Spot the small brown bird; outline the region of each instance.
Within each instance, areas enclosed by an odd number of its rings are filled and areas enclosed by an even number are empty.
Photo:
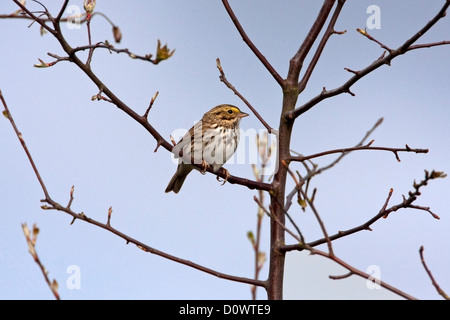
[[[165,191],[166,193],[172,191],[175,193],[179,192],[188,174],[194,169],[200,170],[197,166],[193,165],[191,159],[196,164],[201,164],[204,168],[203,173],[210,165],[215,173],[218,170],[232,157],[236,150],[240,139],[240,132],[239,125],[242,118],[248,116],[248,114],[240,111],[238,107],[226,104],[222,104],[215,107],[203,115],[202,119],[193,126],[174,147],[173,151],[177,158],[180,151],[183,150],[183,157],[179,159],[179,163],[176,172],[170,181]]]

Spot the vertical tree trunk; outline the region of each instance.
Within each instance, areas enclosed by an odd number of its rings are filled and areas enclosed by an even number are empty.
[[[271,213],[273,217],[271,220],[271,240],[270,253],[269,270],[267,290],[268,299],[273,300],[281,300],[283,297],[283,284],[285,257],[285,253],[279,250],[280,245],[285,245],[285,232],[282,226],[285,224],[284,206],[285,192],[287,173],[287,169],[282,163],[282,161],[288,161],[290,154],[290,142],[293,124],[293,120],[288,120],[285,116],[286,113],[294,109],[298,96],[297,84],[296,81],[290,84],[286,82],[286,88],[283,93],[283,106],[280,118],[278,142],[278,155],[279,167],[273,181],[274,189],[271,195]]]

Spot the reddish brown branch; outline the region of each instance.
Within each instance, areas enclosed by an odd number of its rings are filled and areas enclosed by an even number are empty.
[[[439,41],[441,42],[430,43],[414,45],[409,47],[407,51],[411,51],[413,50],[425,48],[429,48],[437,46],[446,45],[450,45],[450,41]]]
[[[256,110],[248,101],[248,100],[244,98],[228,80],[226,77],[224,72],[219,58],[216,59],[216,60],[218,71],[219,69],[220,75],[220,80],[242,100],[248,107],[269,132],[270,133],[274,133],[274,129],[268,124]]]
[[[410,50],[414,49],[423,48],[429,46],[423,44],[416,47],[411,46],[430,29],[442,18],[446,16],[446,11],[450,5],[450,0],[447,0],[443,6],[433,19],[428,22],[424,27],[417,32],[410,38],[404,42],[401,46],[394,50],[391,50],[388,55],[378,59],[366,68],[361,70],[341,86],[331,90],[325,90],[301,106],[293,110],[286,113],[285,116],[289,119],[294,119],[306,112],[323,100],[344,93],[348,93],[351,87],[358,81],[368,74],[372,72],[385,64],[389,65],[392,60]],[[430,44],[430,46],[434,46],[438,44]],[[448,44],[448,42],[440,43],[441,44]]]
[[[330,276],[330,278],[335,280],[342,279],[346,278],[352,275],[356,275],[369,280],[375,280],[377,284],[386,289],[406,299],[411,300],[417,300],[416,298],[389,284],[380,280],[381,279],[375,279],[370,275],[352,266],[336,256],[332,251],[327,253],[323,251],[313,248],[310,244],[299,245],[302,247],[302,250],[308,250],[312,254],[316,254],[322,256],[331,260],[337,263],[348,270],[350,272],[342,276]],[[302,240],[291,231],[278,219],[272,214],[268,213],[265,208],[265,211],[276,223],[280,225],[282,229],[291,234],[300,244]],[[256,197],[253,199],[258,202]]]
[[[250,39],[245,32],[243,28],[233,11],[227,0],[221,0],[227,12],[239,33],[242,37],[243,40],[249,47],[255,55],[262,63],[277,82],[284,89],[285,84],[283,79],[277,72],[264,56],[253,43]]]
[[[86,216],[83,212],[77,213],[70,209],[73,199],[74,188],[71,188],[70,195],[70,199],[68,205],[65,207],[53,200],[51,198],[37,168],[34,163],[34,162],[22,136],[18,130],[6,103],[4,98],[0,90],[0,98],[5,108],[4,114],[10,121],[33,168],[33,170],[39,182],[46,198],[40,201],[49,204],[47,205],[43,205],[41,209],[48,210],[55,210],[67,213],[68,214],[73,217],[73,222],[78,219],[89,223],[106,230],[124,239],[128,243],[133,243],[141,249],[145,251],[193,268],[220,278],[243,283],[259,286],[265,286],[265,282],[258,280],[241,277],[238,277],[226,274],[210,269],[187,260],[183,259],[177,257],[158,250],[143,243],[117,230],[110,225],[110,219],[112,211],[112,207],[108,212],[108,219],[106,224],[97,221]]]
[[[75,53],[81,51],[87,50],[91,51],[97,49],[106,49],[112,52],[119,53],[117,54],[123,53],[127,54],[130,58],[140,60],[151,62],[153,64],[157,64],[160,62],[156,59],[152,59],[153,55],[151,54],[139,55],[132,52],[127,48],[124,48],[120,49],[116,48],[112,45],[113,44],[100,42],[95,44],[91,45],[80,46],[73,49],[74,54]]]
[[[382,48],[389,52],[392,52],[392,49],[382,43],[373,37],[365,30],[358,28],[357,31],[361,34],[368,38],[370,40],[378,44]]]
[[[427,153],[430,151],[427,149],[412,149],[407,145],[403,148],[378,147],[371,146],[371,142],[369,145],[350,147],[351,148],[346,148],[330,150],[314,154],[307,156],[292,156],[289,161],[296,161],[301,162],[315,158],[321,157],[327,155],[338,153],[346,154],[349,152],[363,150],[375,150],[388,151],[394,153],[395,157],[396,157],[397,161],[401,161],[398,155],[398,152],[406,152],[423,153]]]
[[[434,278],[425,261],[423,253],[424,249],[424,248],[422,245],[419,250],[420,258],[424,268],[430,279],[433,285],[436,289],[437,291],[444,299],[449,300],[450,300],[450,296],[443,290],[440,287]]]
[[[382,287],[406,299],[411,300],[416,300],[418,299],[389,284],[379,279],[374,279],[373,276],[366,273],[350,265],[336,256],[316,249],[311,250],[311,254],[316,254],[327,258],[335,262],[343,267],[350,272],[342,276],[330,276],[331,279],[337,280],[346,278],[352,275],[356,275],[369,280],[373,280]]]
[[[29,252],[32,256],[35,262],[39,267],[44,277],[44,279],[50,289],[56,300],[61,300],[58,292],[58,284],[56,280],[50,281],[48,276],[48,272],[40,260],[35,247],[37,235],[39,231],[36,225],[34,225],[31,233],[27,225],[28,224],[22,224],[22,229],[24,233],[28,246]]]
[[[322,6],[316,19],[302,44],[294,56],[290,61],[290,65],[287,79],[290,83],[294,83],[297,85],[300,72],[302,68],[304,61],[310,50],[317,38],[324,25],[327,20],[332,8],[336,1],[334,0],[325,0]],[[308,76],[304,79],[299,87],[303,87],[306,83],[308,79]],[[324,37],[322,45],[324,46],[328,38]],[[310,73],[314,67],[314,59],[313,58]],[[317,61],[320,55],[316,55],[315,58]],[[319,47],[319,51],[320,50],[324,49]],[[341,1],[343,6],[344,1]]]
[[[335,25],[346,0],[339,0],[334,12],[331,18],[327,28],[322,38],[306,71],[298,85],[298,92],[301,93],[305,88],[310,78],[329,39],[333,34],[343,34],[347,31],[337,32],[334,29]]]
[[[91,69],[89,65],[81,61],[76,54],[77,50],[88,49],[92,48],[92,46],[79,47],[74,49],[68,44],[60,29],[60,24],[51,19],[54,24],[54,29],[52,33],[58,41],[63,49],[69,56],[63,60],[68,60],[77,65],[106,96],[109,100],[108,101],[114,104],[120,109],[144,127],[155,139],[157,146],[156,150],[161,146],[172,153],[174,146],[170,143],[150,124],[145,116],[141,116],[129,107],[114,94],[96,75]],[[223,168],[214,173],[210,167],[207,171],[227,180],[230,184],[237,184],[245,186],[251,189],[256,189],[268,191],[271,190],[271,185],[267,183],[262,183],[244,178],[229,176],[229,173]],[[45,25],[45,22],[41,20],[16,0],[14,0],[22,10],[34,20],[41,25]],[[129,52],[128,49],[121,49],[120,52]],[[107,100],[100,94],[101,100]]]
[[[83,213],[76,213],[70,209],[62,206],[58,203],[49,198],[42,200],[51,205],[46,208],[48,210],[55,210],[65,212],[74,218],[73,222],[78,219],[106,230],[125,240],[127,244],[130,243],[135,244],[137,247],[145,252],[151,253],[172,261],[179,263],[223,279],[264,287],[266,282],[247,278],[234,276],[220,272],[181,258],[177,257],[156,249],[141,242],[125,234],[114,228],[110,224],[110,215],[109,211],[107,223],[105,224],[88,217]]]
[[[343,153],[335,160],[329,164],[316,170],[314,170],[310,176],[312,176],[320,173],[333,167],[343,159],[348,153]],[[383,118],[380,118],[369,131],[367,131],[365,135],[362,139],[355,147],[359,147],[363,146],[364,143],[377,127],[383,122]],[[374,141],[375,140],[371,140],[366,146],[371,146]]]
[[[441,178],[445,178],[446,176],[443,172],[435,171],[429,172],[425,170],[425,178],[418,183],[414,182],[413,185],[414,191],[408,191],[409,198],[403,197],[403,201],[400,203],[387,208],[389,202],[393,193],[393,189],[391,188],[387,197],[380,211],[373,217],[366,222],[356,227],[343,231],[339,231],[335,234],[328,237],[332,241],[365,230],[372,231],[371,227],[374,223],[382,218],[387,218],[388,215],[401,209],[411,208],[414,209],[420,209],[425,210],[420,207],[412,205],[415,200],[421,195],[420,188],[427,185],[430,180]],[[300,244],[294,244],[292,245],[286,245],[279,249],[284,251],[301,250],[307,249]],[[327,238],[322,238],[305,244],[310,247],[314,247],[328,242]],[[435,219],[440,219],[437,215],[428,210],[430,208],[425,208]]]
[[[8,107],[5,99],[2,93],[1,88],[0,90],[0,99],[5,109],[3,113],[5,117],[7,117],[11,124],[23,148],[32,167],[35,173],[39,183],[43,191],[46,198],[48,198],[49,194],[43,180],[38,171],[34,161],[32,158],[31,154],[28,149],[22,135],[18,129],[16,125]]]

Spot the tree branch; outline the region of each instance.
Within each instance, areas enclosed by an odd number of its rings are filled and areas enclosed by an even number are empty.
[[[108,231],[125,240],[127,244],[132,243],[145,252],[151,253],[161,257],[187,266],[209,274],[219,278],[252,285],[264,287],[265,283],[264,281],[230,275],[214,270],[184,259],[174,256],[145,244],[131,237],[112,227],[110,221],[110,214],[108,214],[107,223],[102,223],[86,216],[83,212],[79,213],[76,213],[69,208],[63,206],[49,198],[49,199],[40,200],[49,204],[51,206],[44,206],[43,209],[48,210],[55,210],[65,212],[74,218],[73,222],[78,219]]]
[[[29,252],[38,266],[42,273],[45,281],[49,287],[56,300],[61,300],[58,291],[58,284],[56,280],[50,281],[48,276],[48,272],[40,260],[35,247],[37,236],[39,232],[39,228],[35,225],[34,225],[31,233],[26,223],[22,224],[22,229],[24,233],[28,246]]]
[[[86,216],[83,212],[77,213],[70,209],[73,199],[73,187],[71,187],[69,204],[66,207],[62,206],[51,198],[36,166],[22,136],[17,128],[3,96],[0,90],[0,99],[4,105],[5,111],[3,112],[4,116],[8,118],[12,125],[16,134],[21,142],[23,148],[25,152],[44,193],[45,198],[41,202],[50,204],[41,206],[42,209],[47,210],[55,210],[67,213],[74,218],[72,223],[77,219],[81,220],[106,230],[125,240],[128,243],[132,243],[142,250],[190,267],[215,276],[221,278],[233,281],[264,287],[266,283],[263,281],[230,275],[213,270],[192,262],[169,254],[156,249],[145,244],[127,235],[112,227],[110,222],[112,209],[108,210],[108,216],[106,224],[97,221]]]
[[[417,184],[414,180],[413,187],[415,191],[408,191],[408,198],[403,197],[403,201],[400,203],[387,208],[388,202],[389,202],[393,192],[392,187],[390,190],[387,198],[378,214],[373,217],[366,222],[356,227],[343,231],[339,231],[335,234],[328,237],[332,241],[350,235],[363,230],[368,230],[372,232],[371,225],[382,218],[387,218],[390,213],[395,212],[400,209],[406,208],[419,209],[429,212],[434,219],[439,219],[439,216],[433,213],[428,208],[418,207],[411,204],[421,195],[420,188],[427,185],[430,180],[440,178],[444,178],[447,176],[443,172],[435,171],[434,170],[430,173],[425,170],[425,178]],[[279,249],[288,252],[288,251],[297,250],[301,251],[307,248],[299,244],[294,244],[292,245],[286,245]],[[314,247],[328,242],[326,238],[322,238],[305,244],[310,247]]]
[[[449,300],[450,300],[450,296],[447,294],[446,294],[444,290],[442,290],[434,278],[431,272],[427,266],[423,254],[424,248],[422,245],[419,250],[420,258],[424,268],[428,275],[433,285],[436,289],[437,291],[444,299]]]
[[[405,148],[401,148],[379,147],[375,147],[371,146],[372,140],[368,145],[358,146],[347,148],[338,149],[330,150],[314,154],[307,156],[292,156],[289,161],[296,161],[301,162],[315,158],[336,153],[341,153],[346,154],[349,152],[363,150],[375,150],[388,151],[394,153],[395,157],[396,157],[397,161],[401,161],[398,155],[398,152],[406,152],[423,153],[427,153],[430,151],[427,149],[413,149],[406,145]]]
[[[325,257],[335,262],[350,271],[349,273],[343,276],[330,276],[330,278],[335,280],[349,277],[351,275],[356,275],[361,277],[375,282],[384,288],[406,299],[411,300],[416,300],[418,299],[385,282],[378,279],[374,279],[374,277],[350,265],[336,256],[332,254],[328,253],[315,249],[311,250],[311,254],[317,254],[321,256]]]
[[[258,119],[268,131],[270,133],[274,133],[275,129],[270,126],[262,117],[256,110],[236,89],[227,79],[224,72],[219,58],[217,58],[216,60],[218,71],[219,69],[220,75],[220,80],[242,100],[249,108]]]
[[[300,93],[306,88],[307,84],[324,49],[329,39],[332,35],[337,33],[334,29],[334,27],[346,0],[339,0],[331,19],[327,28],[322,38],[306,71],[298,85],[298,92]],[[339,32],[340,35],[346,31],[342,32]]]
[[[290,83],[298,83],[299,75],[303,65],[305,59],[318,36],[326,21],[336,0],[325,0],[314,23],[311,28],[308,34],[298,50],[294,56],[290,61],[290,65],[288,74],[287,79]],[[318,59],[318,57],[315,58]]]
[[[272,214],[270,213],[263,207],[265,211],[275,222],[281,226],[281,228],[293,236],[300,244],[302,250],[306,249],[312,254],[316,254],[322,256],[331,260],[337,263],[348,270],[350,272],[342,276],[329,276],[330,278],[335,280],[347,278],[352,275],[356,275],[369,280],[374,281],[382,287],[392,292],[409,300],[417,300],[416,298],[389,284],[378,279],[374,279],[374,277],[350,265],[336,256],[331,249],[328,253],[323,251],[315,249],[309,244],[301,244],[303,239],[301,239],[291,231],[278,219]],[[254,199],[260,206],[256,197]],[[326,241],[330,242],[330,237]]]
[[[38,171],[36,166],[28,149],[22,135],[19,131],[11,114],[8,107],[4,97],[0,88],[0,99],[3,105],[4,109],[3,114],[10,122],[23,148],[32,167],[35,173],[39,183],[43,191],[46,198],[49,198],[49,194],[43,180]]]
[[[450,6],[450,0],[447,0],[443,6],[433,19],[428,22],[425,26],[395,50],[391,50],[387,56],[381,57],[364,69],[357,72],[346,82],[341,86],[331,90],[324,89],[322,92],[301,106],[285,114],[288,119],[294,119],[306,112],[323,100],[344,93],[351,93],[350,88],[358,81],[368,74],[372,72],[385,64],[389,65],[392,60],[398,56],[403,54],[411,49],[412,44],[414,43],[438,22],[441,18],[445,17],[447,8]],[[421,45],[417,47],[413,47],[413,49],[427,47],[427,45]]]
[[[264,56],[251,41],[245,32],[239,21],[235,15],[232,9],[227,0],[221,0],[227,12],[239,33],[241,35],[243,40],[249,47],[256,56],[262,63],[273,77],[280,86],[284,88],[285,84],[283,79],[277,72]]]
[[[173,153],[174,146],[165,139],[162,136],[149,122],[146,115],[141,116],[129,107],[114,94],[96,75],[92,70],[89,65],[84,63],[77,57],[76,52],[79,50],[92,48],[92,46],[79,47],[74,49],[68,44],[60,29],[60,24],[53,20],[55,31],[47,26],[45,26],[53,31],[52,33],[68,56],[67,58],[60,58],[56,61],[67,60],[76,64],[91,80],[99,89],[103,93],[108,97],[110,102],[117,106],[121,110],[140,124],[153,136],[157,144],[155,151],[155,153],[160,146]],[[210,168],[206,170],[215,175],[225,179],[232,184],[237,184],[245,186],[251,189],[256,189],[268,191],[272,189],[271,184],[260,182],[234,176],[230,176],[228,172],[223,168],[215,172]],[[17,0],[13,0],[24,12],[41,25],[45,25],[45,21],[42,21],[26,8]],[[127,52],[125,48],[122,52]],[[200,165],[197,166],[201,169]]]
[[[333,167],[345,157],[345,156],[350,153],[342,153],[342,154],[329,164],[314,171],[314,175],[322,173],[324,171],[329,169]],[[383,122],[383,118],[380,118],[369,131],[367,131],[365,135],[362,139],[355,147],[359,147],[363,146],[363,144],[378,126]]]

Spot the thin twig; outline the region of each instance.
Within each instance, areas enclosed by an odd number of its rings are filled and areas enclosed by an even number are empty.
[[[58,284],[56,280],[50,281],[48,276],[48,272],[40,260],[35,247],[36,243],[37,236],[39,232],[39,230],[36,225],[33,225],[32,232],[31,230],[32,235],[30,235],[30,231],[26,223],[22,224],[22,229],[24,233],[28,246],[29,252],[32,256],[34,260],[39,267],[44,277],[44,279],[50,289],[56,300],[60,300],[60,296],[58,292]]]
[[[249,38],[245,32],[243,28],[233,11],[227,0],[221,0],[227,12],[239,33],[242,37],[243,40],[249,47],[255,55],[262,63],[273,77],[280,86],[284,88],[285,84],[283,79],[277,72],[264,56],[253,43]]]
[[[68,44],[61,31],[59,24],[54,24],[55,29],[52,33],[59,42],[61,46],[68,55],[70,61],[77,65],[106,96],[111,102],[141,125],[152,135],[156,142],[157,146],[155,152],[161,146],[168,151],[173,152],[174,146],[169,142],[148,122],[146,118],[141,116],[133,110],[122,101],[101,81],[88,65],[84,63],[77,57],[75,49]],[[242,185],[252,190],[255,189],[268,191],[272,189],[272,185],[268,183],[260,183],[256,181],[230,175],[226,169],[222,168],[215,172],[209,167],[207,171],[217,176],[227,180],[228,183]],[[18,0],[12,0],[16,3],[32,18],[41,25],[45,25],[45,21],[42,21],[26,8],[19,3]],[[78,50],[91,48],[93,46],[88,46],[86,47],[79,47]],[[128,49],[122,49],[117,51],[129,52]]]
[[[329,39],[333,34],[342,34],[346,32],[339,32],[334,31],[334,27],[336,23],[342,9],[345,3],[345,0],[340,0],[337,5],[326,30],[310,62],[306,71],[298,85],[298,90],[300,94],[304,89],[305,89],[310,78]]]
[[[311,200],[307,197],[306,193],[302,190],[299,191],[303,194],[303,196],[308,203],[316,218],[318,222],[327,244],[328,249],[328,253],[330,256],[334,256],[334,254],[332,244],[330,237],[329,237],[324,224],[315,206]]]
[[[303,238],[301,234],[299,236],[297,235],[286,227],[279,219],[277,219],[275,215],[274,215],[266,208],[264,206],[256,196],[254,196],[254,200],[263,211],[272,219],[277,223],[288,233],[296,240],[301,244],[305,246]]]
[[[83,212],[79,213],[75,213],[70,207],[73,199],[73,188],[70,192],[70,198],[68,206],[64,207],[52,199],[49,195],[46,187],[34,162],[21,134],[17,128],[9,110],[0,89],[0,98],[5,108],[4,114],[10,121],[21,143],[23,148],[26,153],[30,163],[45,195],[45,199],[40,201],[49,204],[41,207],[42,209],[49,210],[55,210],[67,213],[68,214],[73,217],[72,223],[77,219],[84,221],[106,230],[124,239],[128,243],[133,243],[146,252],[152,253],[172,261],[183,264],[206,273],[213,275],[217,277],[229,280],[264,287],[266,282],[257,280],[229,275],[213,270],[192,262],[166,253],[149,246],[117,230],[110,225],[110,214],[106,224],[97,221],[86,216]]]
[[[146,119],[148,119],[148,115],[156,99],[159,94],[159,91],[157,91],[151,99],[150,103],[146,111],[143,116]]]
[[[378,44],[382,48],[388,52],[390,52],[389,53],[393,51],[392,49],[385,45],[384,44],[373,37],[366,31],[368,30],[358,28],[357,31],[361,34],[368,38],[370,40]]]
[[[157,64],[160,62],[156,60],[158,59],[152,59],[153,55],[151,54],[139,55],[132,52],[127,48],[123,48],[121,49],[115,48],[112,44],[108,43],[101,42],[91,45],[89,45],[81,46],[73,48],[73,53],[87,50],[91,51],[97,49],[106,49],[111,52],[119,53],[124,53],[128,55],[129,57],[133,59],[147,61],[152,63],[153,64]]]
[[[50,199],[49,194],[42,178],[38,171],[34,161],[23,138],[22,134],[18,129],[12,116],[1,90],[0,91],[0,99],[3,105],[5,110],[3,113],[5,117],[7,117],[11,124],[23,148],[32,167],[35,174],[44,193],[46,199]]]
[[[343,231],[339,231],[335,234],[328,237],[332,241],[365,230],[372,231],[371,226],[377,221],[383,218],[387,218],[388,215],[401,209],[411,208],[418,209],[411,204],[421,195],[420,188],[427,185],[430,180],[441,178],[445,178],[446,176],[443,172],[433,171],[431,173],[425,170],[425,178],[419,183],[414,182],[413,186],[415,190],[408,192],[409,197],[407,198],[403,197],[403,201],[400,203],[387,208],[388,203],[390,200],[394,190],[391,188],[385,201],[380,211],[373,217],[364,223],[356,227]],[[279,249],[283,251],[302,250],[306,249],[302,246],[297,244],[287,245]],[[327,238],[323,238],[307,243],[311,247],[315,247],[322,244],[327,243]],[[431,213],[433,218],[438,219],[440,217],[431,212],[428,207],[428,212]]]
[[[216,60],[218,71],[219,69],[220,75],[220,80],[242,100],[249,108],[258,119],[264,126],[268,131],[270,133],[274,133],[275,129],[270,126],[262,117],[256,110],[248,101],[249,100],[245,99],[227,79],[224,72],[219,58],[216,59]]]
[[[437,23],[442,18],[446,16],[446,11],[450,5],[450,1],[447,0],[443,6],[435,16],[422,28],[395,50],[391,50],[388,55],[378,59],[367,67],[361,70],[341,86],[331,90],[324,90],[319,94],[301,106],[285,114],[288,119],[294,119],[306,112],[323,100],[344,93],[349,93],[351,86],[370,73],[384,65],[389,65],[393,59],[401,55],[410,50],[411,46],[413,49],[429,47],[427,44],[422,44],[417,47],[412,47],[413,44]],[[446,42],[442,44],[450,44],[450,42]],[[437,44],[431,44],[432,47]]]
[[[356,275],[366,279],[374,280],[382,287],[406,299],[411,300],[417,300],[416,298],[389,284],[379,279],[374,279],[373,276],[366,273],[350,265],[338,257],[332,252],[327,253],[320,250],[314,248],[308,244],[300,244],[302,248],[308,250],[312,254],[316,254],[327,258],[337,263],[348,270],[349,270],[349,273],[343,276],[330,276],[330,278],[335,280],[342,279],[346,278],[351,275]],[[298,237],[291,231],[278,219],[266,209],[267,208],[262,207],[266,214],[278,224],[287,232],[292,235],[295,239],[301,243],[301,239]],[[255,202],[256,202],[260,205],[257,198],[254,197]]]
[[[419,250],[420,258],[425,270],[429,277],[433,285],[436,289],[437,291],[444,299],[449,300],[450,300],[450,296],[447,294],[446,294],[444,290],[442,290],[434,278],[425,261],[423,253],[424,249],[424,248],[422,245]]]
[[[346,278],[351,275],[356,275],[366,279],[374,281],[382,287],[406,299],[411,300],[416,300],[418,299],[389,284],[379,279],[375,279],[372,275],[366,273],[350,265],[336,256],[322,251],[320,250],[314,249],[310,252],[313,254],[317,254],[321,256],[325,257],[335,262],[343,267],[349,271],[349,273],[342,276],[330,276],[330,278],[335,280],[342,279]]]
[[[314,174],[320,174],[320,173],[333,167],[345,157],[345,156],[350,153],[346,152],[348,153],[342,153],[338,158],[328,165],[320,168],[315,171]],[[374,125],[365,135],[359,143],[355,145],[355,147],[359,147],[363,145],[368,138],[379,125],[381,125],[383,118],[380,118]]]
[[[304,61],[326,22],[333,6],[334,6],[336,0],[325,0],[318,14],[318,15],[308,33],[297,52],[290,61],[290,66],[287,78],[287,81],[296,87],[297,91],[299,86],[298,81],[299,75],[301,70],[303,66]],[[305,81],[303,81],[301,86],[306,85],[307,78],[305,78]],[[313,68],[315,62],[310,66]],[[320,58],[317,55],[315,58],[316,59]]]
[[[89,50],[88,57],[86,63],[87,66],[90,66],[91,63],[94,50],[93,46],[92,48],[91,31],[91,27],[90,29],[92,16],[90,13],[87,13],[87,19],[86,24],[88,36],[88,43],[90,48]]]
[[[427,149],[421,149],[417,148],[413,149],[406,145],[405,148],[401,148],[379,147],[371,146],[371,142],[369,145],[358,146],[354,147],[330,150],[314,154],[307,156],[294,156],[290,158],[290,161],[297,161],[301,162],[315,158],[336,153],[343,153],[345,154],[352,151],[367,150],[375,150],[388,151],[394,153],[395,157],[396,157],[397,161],[401,161],[398,155],[399,152],[406,152],[423,153],[427,153],[430,151]]]

